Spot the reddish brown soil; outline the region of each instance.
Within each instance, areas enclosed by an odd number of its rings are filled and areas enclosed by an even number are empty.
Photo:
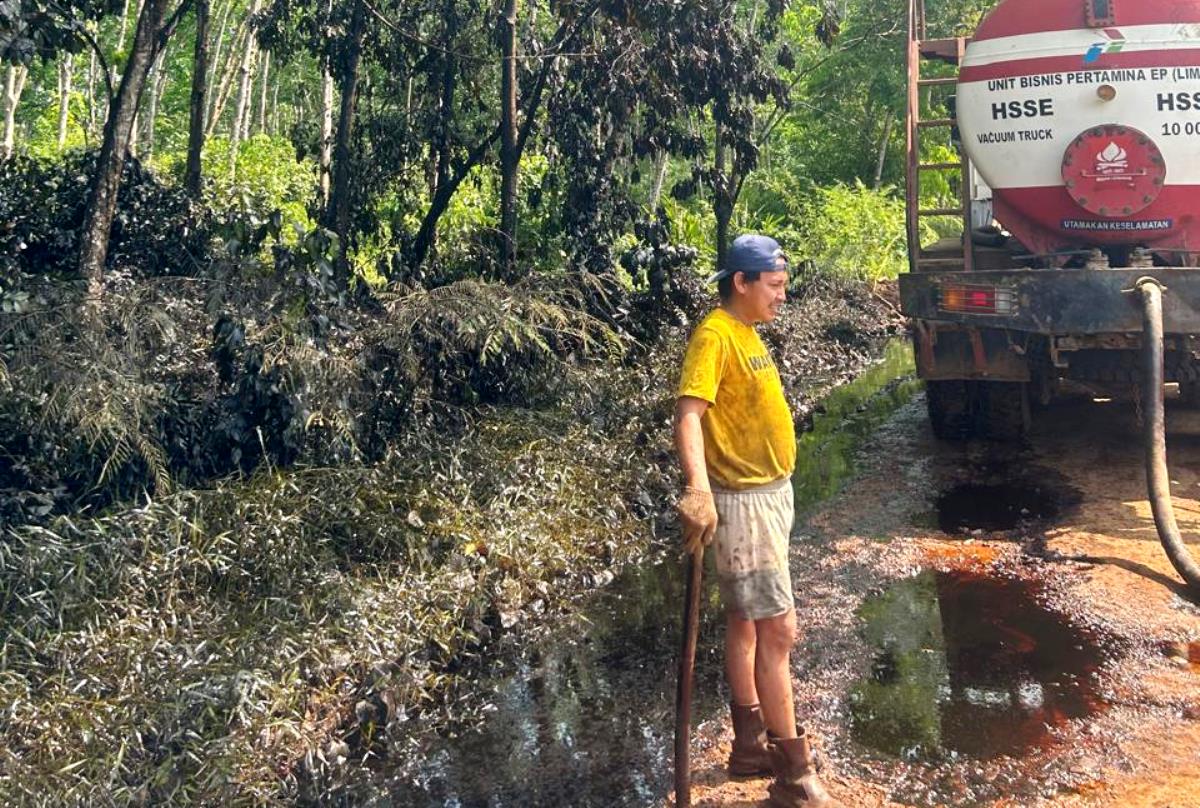
[[[1200,807],[1200,610],[1162,553],[1146,501],[1138,425],[1132,406],[1074,402],[1037,413],[1030,446],[1017,449],[982,444],[946,445],[931,438],[920,397],[895,415],[862,449],[859,479],[798,524],[793,543],[793,571],[803,635],[792,660],[799,715],[826,749],[829,788],[842,806],[936,805]],[[1065,723],[1046,747],[1016,760],[961,762],[928,798],[911,797],[923,771],[859,747],[851,738],[845,700],[850,687],[869,671],[870,655],[861,638],[855,612],[865,597],[894,581],[925,568],[972,568],[1044,581],[1049,608],[1076,624],[1086,624],[1111,639],[1117,649],[1103,681],[1109,709],[1094,717]],[[1058,495],[1064,510],[1043,523],[1006,532],[950,535],[931,527],[929,513],[939,492],[979,477],[1044,480]],[[1200,412],[1170,408],[1168,443],[1177,515],[1186,539],[1200,556]],[[693,804],[705,806],[757,806],[765,801],[767,781],[729,782],[722,770],[731,732],[728,726],[701,728],[693,761]],[[957,783],[973,768],[976,776],[1012,778],[1013,788],[979,799]]]

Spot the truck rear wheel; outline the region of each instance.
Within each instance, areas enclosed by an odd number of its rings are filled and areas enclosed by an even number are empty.
[[[1028,430],[1030,419],[1027,385],[1017,382],[977,381],[968,384],[974,385],[978,431],[980,437],[998,441],[1016,441],[1021,439]]]
[[[969,383],[962,380],[952,380],[934,381],[926,381],[926,392],[927,406],[930,423],[935,436],[942,440],[964,440],[972,436],[974,430]]]
[[[954,441],[978,437],[992,440],[1008,442],[1020,440],[1028,430],[1030,418],[1027,384],[1014,382],[973,381],[963,380],[926,381],[926,395],[929,418],[935,436],[940,439]]]

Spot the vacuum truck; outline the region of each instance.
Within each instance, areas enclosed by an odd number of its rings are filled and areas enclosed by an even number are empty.
[[[1179,573],[1200,588],[1200,570],[1187,555],[1174,524],[1166,468],[1162,409],[1164,384],[1176,383],[1183,400],[1200,403],[1200,81],[1200,0],[1001,0],[970,37],[929,38],[923,0],[910,0],[908,48],[908,272],[899,278],[902,309],[912,322],[918,375],[926,382],[929,419],[939,439],[1018,439],[1030,425],[1031,405],[1046,404],[1058,391],[1074,386],[1112,397],[1135,396],[1142,411],[1151,499],[1160,536]],[[921,184],[940,174],[938,187],[958,190],[953,203],[922,204]],[[948,132],[959,159],[930,159],[938,131]],[[922,233],[945,233],[945,238],[922,244]]]

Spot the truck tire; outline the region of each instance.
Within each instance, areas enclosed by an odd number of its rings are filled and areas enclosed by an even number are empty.
[[[931,381],[926,381],[926,394],[928,414],[933,433],[938,439],[950,441],[965,440],[973,436],[973,425],[971,399],[968,382],[961,380]]]
[[[980,437],[996,441],[1009,442],[1020,441],[1028,430],[1030,419],[1027,385],[1017,382],[976,381],[972,383],[976,405],[977,433]]]

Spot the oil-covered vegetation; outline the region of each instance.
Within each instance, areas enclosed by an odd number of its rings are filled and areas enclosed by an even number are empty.
[[[687,327],[714,301],[701,281],[737,230],[773,232],[798,265],[793,306],[768,331],[800,420],[822,392],[862,368],[897,322],[883,282],[903,266],[903,206],[892,186],[902,174],[902,2],[507,2],[355,0],[0,0],[4,125],[0,156],[0,676],[0,802],[7,804],[258,804],[323,799],[344,769],[384,752],[389,727],[470,712],[468,687],[500,635],[553,614],[664,539],[674,481],[669,441],[672,384]],[[940,26],[968,26],[984,3],[930,3]]]

